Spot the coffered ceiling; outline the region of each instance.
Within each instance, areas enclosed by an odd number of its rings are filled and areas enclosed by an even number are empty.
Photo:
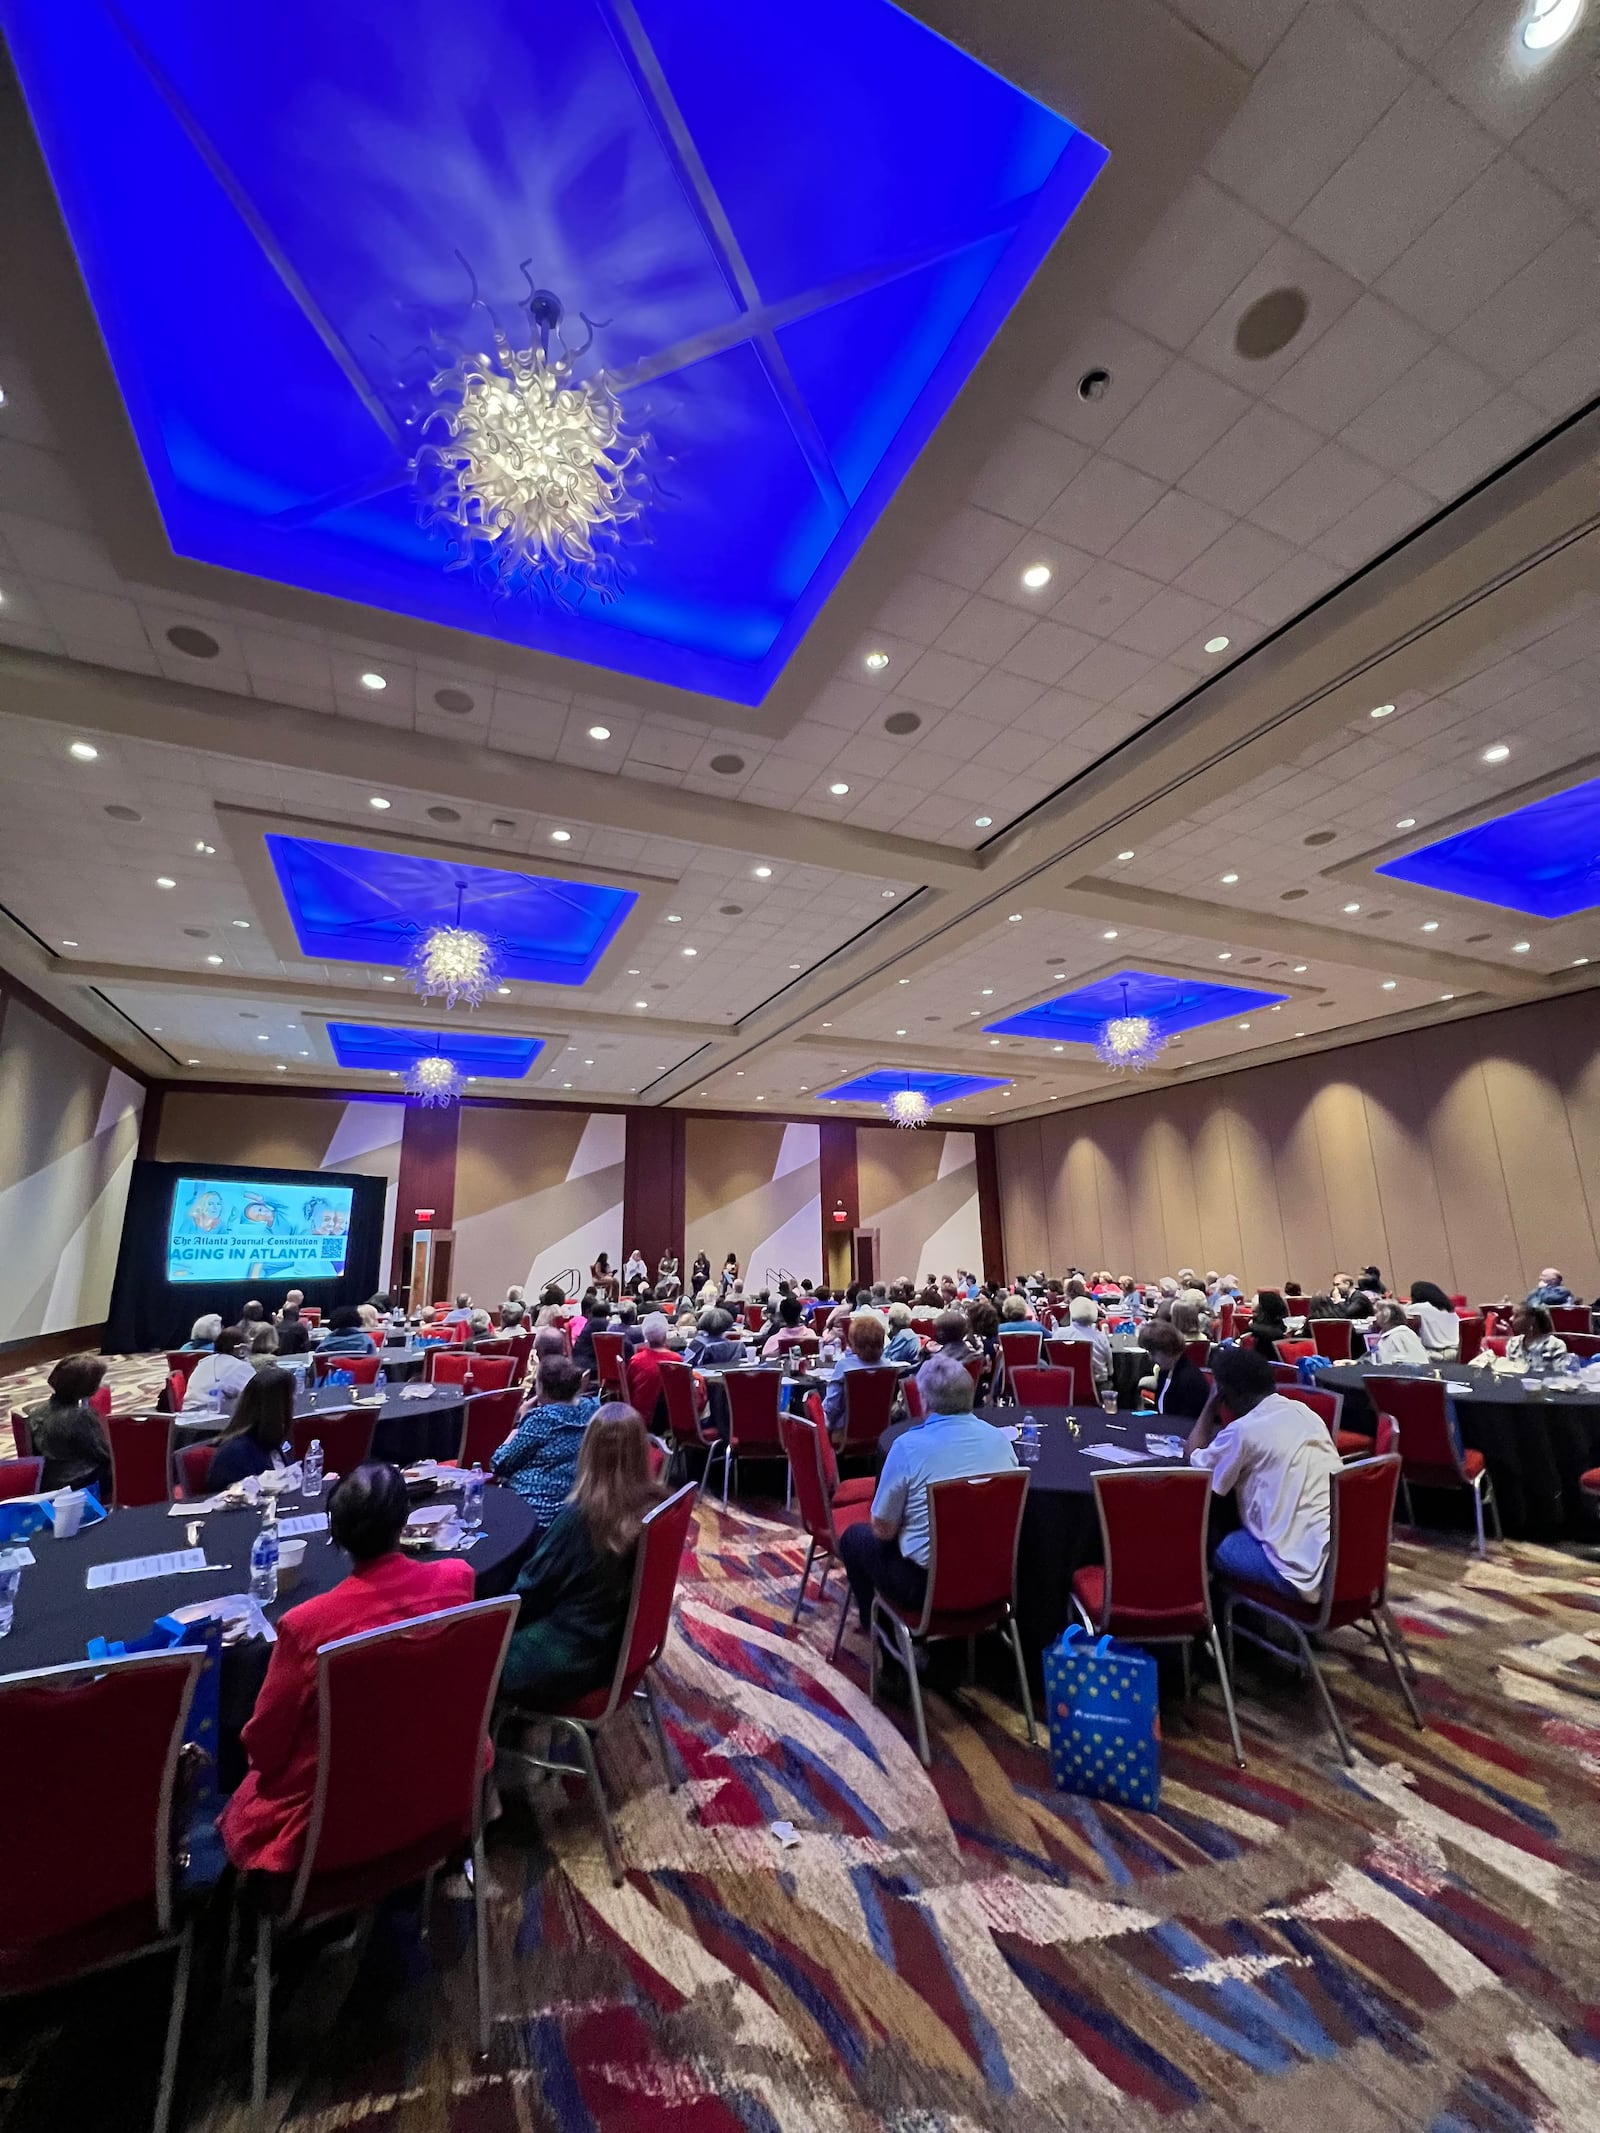
[[[1237,979],[1282,1003],[1187,1030],[1147,1077],[1190,1076],[1588,984],[1600,954],[1594,911],[1549,922],[1373,873],[1389,856],[1595,773],[1600,744],[1600,129],[1594,122],[1595,19],[1538,60],[1521,45],[1516,0],[1187,0],[1172,9],[1130,3],[1124,35],[1049,7],[912,9],[1109,146],[1108,169],[768,696],[749,708],[180,561],[161,540],[102,349],[24,123],[7,127],[0,365],[0,714],[6,798],[0,869],[5,963],[146,1071],[199,1078],[379,1085],[333,1063],[325,1019],[437,1026],[397,972],[297,955],[260,854],[265,827],[636,887],[638,916],[588,984],[496,993],[474,1021],[546,1039],[529,1077],[480,1091],[807,1112],[841,1079],[894,1065],[1009,1078],[940,1115],[996,1119],[1121,1093],[1085,1047],[991,1033],[990,1022],[1119,969]]]

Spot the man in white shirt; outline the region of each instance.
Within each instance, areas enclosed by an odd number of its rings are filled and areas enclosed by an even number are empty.
[[[873,1501],[871,1520],[848,1527],[840,1539],[841,1553],[865,1632],[875,1591],[908,1612],[920,1609],[926,1596],[931,1533],[927,1491],[933,1482],[1010,1471],[1017,1464],[1008,1435],[972,1414],[974,1391],[971,1375],[962,1363],[947,1355],[933,1355],[916,1375],[927,1419],[905,1432],[889,1449]]]
[[[1269,1362],[1247,1349],[1219,1349],[1212,1360],[1216,1387],[1187,1442],[1191,1465],[1210,1471],[1214,1494],[1235,1493],[1242,1527],[1224,1536],[1214,1552],[1214,1568],[1235,1581],[1263,1585],[1305,1603],[1319,1598],[1330,1546],[1330,1481],[1342,1462],[1325,1424],[1313,1409],[1279,1395]]]
[[[1096,1385],[1103,1386],[1112,1378],[1112,1351],[1109,1337],[1099,1324],[1098,1308],[1090,1296],[1074,1297],[1069,1307],[1067,1337],[1091,1345],[1092,1372]]]

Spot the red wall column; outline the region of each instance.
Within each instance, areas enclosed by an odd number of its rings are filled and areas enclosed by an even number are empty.
[[[1003,1225],[994,1127],[980,1125],[974,1129],[983,1271],[984,1281],[998,1282],[1006,1279]]]
[[[647,1262],[653,1282],[660,1255],[670,1250],[679,1261],[681,1281],[688,1279],[684,1259],[686,1139],[684,1114],[667,1109],[631,1109],[627,1115],[624,1164],[622,1251],[625,1255],[637,1245]]]
[[[819,1176],[824,1274],[830,1287],[848,1282],[853,1232],[860,1221],[860,1211],[855,1122],[826,1120],[819,1125]],[[837,1222],[834,1214],[842,1205],[847,1219]]]
[[[415,1209],[433,1209],[431,1228],[441,1230],[452,1228],[459,1124],[459,1105],[453,1104],[433,1107],[407,1102],[403,1121],[396,1195],[395,1246],[390,1278],[391,1288],[403,1280],[402,1241],[416,1226]]]

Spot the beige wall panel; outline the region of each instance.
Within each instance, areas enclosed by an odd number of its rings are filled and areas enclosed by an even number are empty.
[[[1005,1260],[1008,1274],[1021,1265],[1036,1266],[1042,1258],[1053,1264],[1053,1253],[1043,1205],[1041,1128],[1050,1122],[1032,1119],[1002,1129],[996,1136],[997,1170],[1001,1202]]]
[[[1128,1138],[1127,1161],[1131,1195],[1130,1211],[1137,1264],[1166,1267],[1166,1224],[1160,1184],[1157,1130],[1161,1117],[1159,1095],[1146,1112],[1143,1108]]]
[[[254,1168],[319,1169],[349,1107],[345,1099],[301,1098],[252,1093],[186,1093],[180,1090],[169,1093],[163,1103],[155,1153],[159,1160]],[[383,1107],[394,1116],[396,1141],[399,1135],[402,1106],[396,1104]]]
[[[1330,1269],[1334,1256],[1313,1103],[1321,1079],[1314,1062],[1290,1061],[1275,1075],[1262,1078],[1264,1127],[1270,1140],[1285,1254],[1276,1271],[1257,1275],[1257,1285],[1293,1279],[1308,1287],[1322,1269]]]
[[[1070,1131],[1070,1119],[1051,1121],[1064,1151],[1060,1172],[1062,1187],[1055,1204],[1062,1209],[1065,1227],[1053,1219],[1051,1225],[1052,1242],[1063,1234],[1071,1240],[1069,1247],[1056,1255],[1059,1264],[1075,1263],[1091,1271],[1106,1266],[1105,1226],[1100,1205],[1098,1151],[1092,1138]]]
[[[615,1270],[623,1261],[622,1214],[625,1120],[621,1113],[585,1113],[471,1106],[461,1113],[458,1139],[453,1270],[455,1284],[490,1306],[514,1283],[528,1287],[561,1277],[576,1293],[602,1250]]]
[[[1127,1175],[1102,1131],[1076,1126],[1072,1115],[1060,1121],[1063,1127],[1082,1133],[1093,1154],[1100,1221],[1100,1249],[1097,1266],[1120,1275],[1136,1269]]]
[[[819,1130],[815,1125],[789,1125],[761,1120],[700,1120],[690,1117],[685,1126],[685,1196],[687,1265],[703,1250],[717,1271],[730,1250],[737,1253],[747,1281],[764,1286],[768,1269],[785,1269],[799,1279],[820,1279],[822,1271]]]
[[[488,1213],[515,1199],[565,1183],[588,1122],[588,1114],[526,1109],[471,1108],[462,1110],[459,1125],[454,1215],[457,1223]]]
[[[877,1229],[881,1276],[890,1281],[981,1269],[982,1255],[975,1140],[971,1132],[922,1128],[914,1131],[862,1127],[856,1132],[858,1199],[862,1226]],[[1029,1265],[1044,1263],[1037,1256]]]
[[[1228,1146],[1235,1179],[1235,1203],[1239,1219],[1241,1264],[1218,1272],[1236,1272],[1247,1292],[1278,1276],[1287,1256],[1272,1147],[1259,1099],[1251,1100],[1242,1088],[1235,1090],[1231,1101],[1224,1097],[1219,1106],[1226,1118]]]
[[[1388,1279],[1405,1282],[1437,1255],[1446,1230],[1428,1131],[1430,1092],[1424,1091],[1412,1038],[1408,1036],[1365,1048],[1361,1061],[1368,1130],[1383,1217],[1381,1238],[1364,1257],[1378,1264]],[[1349,1263],[1334,1270],[1357,1273],[1360,1267]]]
[[[1452,1056],[1448,1031],[1428,1031],[1415,1034],[1420,1080],[1437,1091],[1428,1113],[1429,1140],[1446,1228],[1433,1259],[1449,1272],[1432,1272],[1424,1263],[1395,1278],[1408,1281],[1418,1275],[1436,1280],[1448,1290],[1464,1291],[1473,1302],[1498,1294],[1510,1278],[1518,1255],[1479,1051]]]
[[[1550,1032],[1554,1070],[1562,1095],[1577,1166],[1577,1180],[1582,1193],[1589,1238],[1580,1263],[1561,1268],[1573,1291],[1590,1298],[1600,1292],[1600,1006],[1592,993],[1553,1003],[1543,1015]]]
[[[1558,1084],[1552,1034],[1545,1020],[1508,1023],[1498,1034],[1500,1042],[1484,1059],[1485,1085],[1518,1253],[1521,1280],[1511,1286],[1513,1295],[1533,1286],[1543,1265],[1577,1269],[1593,1245],[1587,1200],[1574,1188],[1578,1175],[1577,1157],[1566,1105]]]
[[[1207,1104],[1194,1123],[1191,1153],[1198,1207],[1200,1255],[1197,1271],[1239,1272],[1243,1252],[1234,1176],[1231,1162],[1227,1111],[1213,1104]],[[1198,1099],[1198,1090],[1189,1093]]]
[[[1382,1202],[1370,1136],[1364,1091],[1353,1078],[1340,1077],[1324,1084],[1313,1101],[1313,1120],[1318,1141],[1332,1243],[1332,1264],[1328,1270],[1315,1261],[1310,1279],[1303,1277],[1308,1293],[1332,1268],[1355,1269],[1373,1260],[1385,1265]]]
[[[1194,1267],[1197,1260],[1203,1260],[1199,1215],[1192,1164],[1189,1107],[1182,1101],[1184,1091],[1166,1092],[1154,1126],[1153,1149],[1161,1196],[1166,1245],[1163,1268]]]

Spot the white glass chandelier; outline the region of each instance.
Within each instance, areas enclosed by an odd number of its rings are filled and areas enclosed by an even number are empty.
[[[1123,984],[1123,1014],[1108,1019],[1099,1029],[1095,1042],[1098,1057],[1113,1073],[1141,1071],[1159,1055],[1168,1041],[1152,1018],[1130,1012],[1125,984]]]
[[[894,1092],[886,1101],[885,1108],[888,1115],[898,1127],[911,1129],[921,1127],[932,1113],[927,1098],[922,1090],[908,1086]]]
[[[450,568],[470,568],[497,592],[557,595],[571,602],[588,592],[609,600],[618,592],[617,541],[644,509],[643,454],[650,440],[628,431],[620,401],[602,370],[580,379],[574,369],[593,343],[593,324],[580,348],[570,349],[559,333],[564,308],[552,292],[531,288],[525,310],[533,333],[528,346],[516,347],[474,290],[473,305],[489,317],[491,350],[455,353],[427,382],[434,403],[421,425],[424,438],[411,463],[423,525],[444,529],[456,550]]]
[[[418,1098],[424,1107],[446,1106],[459,1100],[464,1084],[456,1065],[448,1057],[436,1053],[421,1055],[413,1061],[407,1075],[406,1086],[408,1093]]]
[[[462,923],[462,894],[458,889],[455,921],[421,929],[409,961],[416,992],[421,999],[443,998],[449,1009],[463,1000],[470,1009],[479,1006],[499,977],[496,945],[486,934]]]

